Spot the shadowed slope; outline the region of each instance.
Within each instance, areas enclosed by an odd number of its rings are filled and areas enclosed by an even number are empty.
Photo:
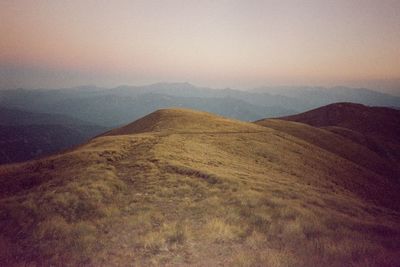
[[[396,185],[383,175],[365,167],[349,157],[360,155],[351,150],[355,154],[333,153],[317,145],[277,129],[231,120],[201,112],[174,109],[157,111],[133,123],[96,138],[74,150],[45,159],[0,167],[0,263],[5,266],[14,264],[112,266],[141,266],[158,265],[181,266],[193,265],[198,266],[236,265],[243,266],[341,266],[345,265],[366,266],[395,266],[399,264],[400,218]],[[303,124],[287,123],[293,128],[319,136],[330,132],[310,127],[304,129]]]
[[[394,109],[382,107],[370,107],[359,104],[349,103],[336,103],[299,114],[290,116],[282,117],[280,119],[305,123],[316,127],[331,126],[335,126],[349,129],[367,134],[376,135],[394,139],[400,137],[400,111]]]
[[[400,177],[400,170],[398,165],[393,163],[384,157],[369,148],[370,143],[361,138],[364,135],[356,136],[356,132],[352,131],[350,139],[348,132],[345,136],[343,133],[346,129],[338,127],[334,129],[328,128],[316,128],[302,123],[272,119],[268,119],[256,122],[257,124],[283,132],[317,146],[325,150],[344,158],[376,173],[391,179],[396,180]],[[340,134],[336,134],[338,129],[340,129]]]
[[[95,136],[107,130],[107,128],[59,114],[35,113],[14,109],[9,109],[0,107],[0,164],[9,163],[20,162],[49,155],[63,150],[86,141]]]
[[[280,119],[305,123],[317,127],[324,128],[332,132],[342,136],[367,147],[381,156],[391,160],[393,164],[400,165],[400,111],[394,109],[382,107],[370,107],[359,104],[349,103],[338,103],[326,106],[295,115],[280,118]]]

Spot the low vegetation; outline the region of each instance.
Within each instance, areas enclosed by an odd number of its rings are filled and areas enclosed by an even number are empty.
[[[2,266],[187,266],[398,266],[400,249],[400,211],[394,204],[388,204],[383,192],[394,196],[397,188],[382,176],[348,159],[298,137],[267,127],[209,117],[210,124],[197,118],[204,113],[178,110],[161,114],[163,127],[151,132],[127,132],[125,127],[122,135],[117,134],[101,136],[72,151],[40,160],[0,167],[0,262]],[[164,125],[181,117],[171,125],[179,125],[188,131],[176,130]],[[143,119],[141,123],[156,123]]]

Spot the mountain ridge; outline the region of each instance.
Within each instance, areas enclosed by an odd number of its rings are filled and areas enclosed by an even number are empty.
[[[393,96],[364,89],[340,88],[327,88],[291,87],[284,90],[278,87],[258,92],[252,91],[243,91],[229,88],[219,89],[200,87],[186,83],[160,83],[144,86],[123,86],[112,88],[85,87],[81,88],[46,90],[42,89],[34,90],[0,90],[0,106],[11,108],[17,108],[35,112],[48,112],[65,114],[76,118],[109,127],[117,127],[161,108],[176,106],[202,110],[241,120],[252,121],[269,117],[279,117],[297,113],[321,106],[336,102],[351,101],[376,106],[400,106],[400,97]],[[103,113],[104,118],[97,115]]]
[[[163,109],[150,114],[132,123],[97,137],[74,149],[42,159],[16,164],[0,166],[0,225],[3,230],[0,234],[0,262],[4,265],[20,264],[55,265],[59,264],[97,266],[146,265],[213,266],[217,265],[270,266],[341,266],[348,264],[359,266],[396,266],[399,262],[400,218],[398,184],[386,174],[373,169],[380,164],[368,167],[368,160],[387,162],[383,158],[361,145],[327,130],[299,123],[273,119],[266,125],[238,121],[207,113],[182,109]],[[320,143],[313,142],[315,136],[322,138]],[[343,143],[342,150],[338,150],[338,143]]]
[[[338,134],[351,139],[361,144],[365,144],[369,148],[382,156],[391,159],[395,164],[399,164],[400,160],[400,153],[397,152],[400,147],[400,142],[397,137],[400,135],[400,111],[395,109],[384,107],[369,107],[364,105],[351,103],[336,103],[295,115],[280,118],[284,120],[302,122],[317,127],[324,128]]]

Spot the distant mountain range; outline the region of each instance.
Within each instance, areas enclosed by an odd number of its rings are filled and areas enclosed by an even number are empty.
[[[4,107],[21,109],[26,111],[68,115],[81,120],[108,127],[116,127],[130,122],[157,109],[169,107],[178,107],[191,108],[215,113],[221,115],[242,120],[251,121],[264,118],[284,116],[301,112],[336,102],[351,102],[374,106],[400,107],[400,97],[394,96],[365,89],[357,89],[341,87],[326,88],[314,87],[288,87],[260,88],[250,91],[243,91],[231,89],[215,89],[195,86],[187,83],[159,83],[145,86],[122,86],[109,89],[88,86],[67,89],[47,90],[42,89],[32,90],[21,89],[0,91],[0,106]]]

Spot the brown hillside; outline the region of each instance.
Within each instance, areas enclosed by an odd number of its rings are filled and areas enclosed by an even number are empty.
[[[347,103],[336,103],[299,114],[280,118],[280,119],[305,123],[316,127],[331,126],[336,126],[354,130],[359,132],[393,138],[400,136],[400,111],[394,109],[383,107],[369,107],[361,104]]]
[[[133,123],[100,136],[74,150],[40,160],[0,167],[0,266],[22,265],[41,266],[55,265],[84,266],[343,266],[398,266],[400,249],[400,220],[398,186],[391,178],[395,169],[390,168],[383,157],[356,142],[331,132],[302,124],[275,120],[264,126],[231,120],[207,113],[178,109],[157,111]]]
[[[267,119],[256,122],[258,124],[290,135],[317,146],[325,150],[344,158],[385,177],[396,180],[400,177],[400,170],[399,165],[393,163],[383,156],[373,150],[371,150],[369,146],[374,145],[379,148],[379,145],[372,143],[363,135],[353,131],[338,127],[332,127],[316,128],[302,123],[272,119]]]
[[[336,103],[295,115],[280,118],[278,119],[303,123],[328,130],[338,135],[340,135],[369,148],[384,158],[391,160],[391,164],[400,165],[400,111],[394,109],[382,107],[370,107],[359,104],[349,103]],[[257,124],[262,124],[262,120]]]

